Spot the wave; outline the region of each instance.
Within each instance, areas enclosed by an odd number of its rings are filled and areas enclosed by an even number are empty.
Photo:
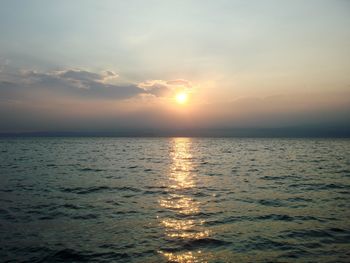
[[[188,241],[182,242],[181,243],[182,248],[190,250],[200,248],[216,248],[218,247],[230,245],[232,242],[222,240],[213,238],[204,238],[200,239],[192,239]]]
[[[62,192],[80,194],[87,194],[104,191],[124,191],[137,192],[141,192],[142,190],[138,188],[130,187],[124,186],[126,187],[115,187],[103,186],[99,186],[97,187],[86,187],[66,188],[62,188],[60,189]]]

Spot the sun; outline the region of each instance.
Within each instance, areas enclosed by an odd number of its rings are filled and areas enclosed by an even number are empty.
[[[186,93],[182,92],[180,94],[179,92],[176,96],[176,99],[177,103],[181,104],[185,104],[186,103],[188,99],[188,95]]]

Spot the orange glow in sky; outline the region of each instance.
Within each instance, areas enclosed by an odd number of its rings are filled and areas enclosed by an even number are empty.
[[[179,92],[176,96],[176,99],[177,103],[181,104],[185,104],[188,100],[188,95],[186,93],[182,92],[180,94]]]

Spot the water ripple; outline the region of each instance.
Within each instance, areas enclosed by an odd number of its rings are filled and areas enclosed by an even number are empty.
[[[350,227],[349,220],[350,198],[350,140],[300,139],[164,138],[44,138],[9,139],[3,138],[0,142],[0,257],[2,262],[193,262],[350,262]]]

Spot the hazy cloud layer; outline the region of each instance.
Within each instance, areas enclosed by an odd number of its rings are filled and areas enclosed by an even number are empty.
[[[54,96],[59,96],[86,99],[93,99],[116,100],[126,99],[138,96],[144,94],[152,95],[158,97],[165,97],[170,95],[179,87],[189,87],[189,82],[185,80],[164,81],[160,80],[153,81],[153,80],[137,84],[132,83],[122,84],[114,83],[118,76],[118,74],[110,70],[103,71],[102,73],[98,73],[80,69],[68,69],[66,70],[54,71],[50,72],[24,71],[0,72],[1,82],[0,80],[1,97],[14,100],[33,97],[37,97],[49,96],[45,98],[50,100],[50,94],[54,99]]]
[[[56,93],[60,93],[66,96],[70,96],[95,99],[123,99],[132,97],[145,92],[144,90],[132,84],[126,85],[113,84],[106,81],[111,77],[116,76],[116,74],[110,71],[101,73],[96,73],[83,70],[70,70],[57,71],[55,72],[41,73],[32,71],[26,72],[18,77],[24,77],[29,89],[30,88],[40,87],[41,89],[50,90]]]
[[[109,70],[98,72],[94,72],[82,69],[70,69],[42,72],[30,70],[20,70],[4,67],[0,75],[0,121],[1,125],[0,132],[43,131],[107,131],[130,130],[137,131],[145,129],[158,131],[185,130],[199,131],[209,129],[225,128],[230,129],[245,127],[252,128],[302,126],[317,125],[321,128],[337,126],[350,127],[349,119],[350,109],[350,94],[347,90],[342,91],[310,93],[292,93],[288,95],[269,96],[264,98],[254,97],[248,97],[222,102],[195,102],[195,100],[183,109],[171,100],[177,92],[184,91],[191,93],[195,87],[190,81],[182,79],[166,80],[148,80],[138,83],[121,84],[117,73]]]

